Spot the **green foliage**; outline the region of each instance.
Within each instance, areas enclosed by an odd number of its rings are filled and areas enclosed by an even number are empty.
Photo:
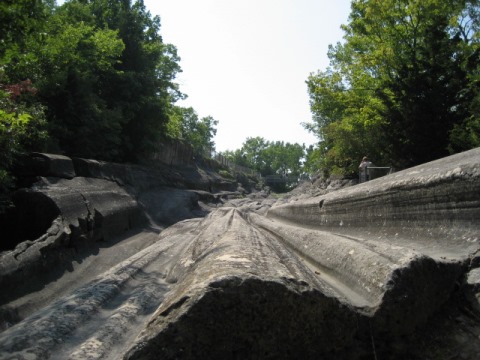
[[[80,0],[70,0],[57,8],[53,1],[21,0],[0,5],[2,10],[0,29],[0,64],[11,82],[19,82],[25,79],[31,79],[38,89],[38,101],[47,108],[48,125],[52,143],[51,150],[65,153],[69,155],[119,161],[134,161],[147,154],[165,135],[170,109],[175,101],[183,97],[174,81],[176,75],[180,70],[178,63],[179,59],[174,46],[163,43],[160,33],[160,19],[149,14],[142,1]]]
[[[304,146],[297,144],[285,143],[282,141],[277,141],[275,142],[270,142],[262,153],[263,161],[268,165],[267,167],[272,169],[274,173],[284,176],[291,176],[298,177],[302,171],[302,163],[301,161],[304,156]]]
[[[48,18],[53,10],[55,2],[54,0],[46,0],[42,1],[34,0],[5,0],[0,2],[0,59],[10,56],[12,52],[23,51],[26,45],[25,40],[36,35],[39,30],[41,31],[42,25]]]
[[[310,145],[309,147],[305,149],[305,160],[303,166],[303,172],[309,174],[313,174],[317,173],[321,168],[325,169],[325,168],[322,164],[322,159],[320,148],[313,145]]]
[[[26,151],[41,148],[46,139],[47,135],[44,129],[45,125],[45,120],[42,106],[37,103],[29,104],[29,97],[35,93],[35,89],[31,86],[31,82],[27,81],[17,84],[5,84],[0,81],[0,194],[6,193],[13,185],[13,180],[10,171],[15,162],[17,156]]]
[[[271,167],[271,163],[266,160],[264,156],[264,153],[269,143],[264,138],[260,137],[249,137],[243,144],[240,153],[244,160],[246,166],[254,169],[259,172],[263,175],[270,174],[275,173]]]
[[[234,177],[228,170],[220,169],[219,171],[219,175],[225,178],[230,179],[234,179]]]
[[[316,134],[319,139],[319,148],[314,153],[318,164],[331,172],[346,174],[355,173],[360,159],[367,154],[377,163],[390,164],[400,168],[414,165],[448,155],[448,151],[460,151],[478,145],[478,109],[474,106],[480,92],[474,73],[478,74],[479,59],[478,54],[478,16],[479,1],[441,0],[353,0],[348,24],[342,27],[345,32],[344,43],[329,48],[330,67],[325,71],[311,74],[307,81],[314,123],[305,124],[306,128]]]
[[[171,138],[178,139],[187,143],[193,147],[195,153],[199,155],[207,155],[209,156],[216,146],[212,138],[216,135],[216,126],[219,122],[210,116],[204,117],[200,119],[194,109],[190,107],[186,108],[175,106],[171,109],[168,125],[167,123],[167,135]]]
[[[270,142],[261,137],[249,138],[243,143],[242,148],[234,151],[226,151],[221,154],[234,163],[243,166],[253,169],[260,173],[262,176],[271,175],[294,176],[298,177],[303,171],[302,161],[305,155],[305,148],[303,145],[287,143],[282,141]]]

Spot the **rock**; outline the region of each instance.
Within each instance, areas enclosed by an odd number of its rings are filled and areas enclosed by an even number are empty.
[[[31,290],[33,284],[37,284],[35,288],[41,287],[53,273],[62,272],[70,268],[79,251],[93,252],[98,248],[95,242],[109,240],[129,230],[146,224],[146,220],[136,200],[115,183],[107,180],[76,177],[72,179],[52,178],[44,178],[31,189],[20,190],[13,196],[18,224],[23,224],[19,228],[24,229],[21,240],[30,240],[19,244],[13,251],[1,253],[0,264],[0,286],[3,290],[0,299],[0,303]]]
[[[411,332],[413,328],[425,322],[449,297],[462,270],[461,262],[436,261],[408,247],[394,246],[375,239],[357,239],[315,229],[308,229],[281,222],[269,220],[264,217],[252,215],[251,218],[254,224],[274,235],[305,263],[305,265],[317,274],[319,278],[333,288],[341,302],[359,309],[359,311],[372,317],[371,324],[381,331],[399,335]]]
[[[34,170],[36,173],[35,175],[48,177],[48,176],[61,178],[70,179],[76,176],[72,160],[71,158],[61,155],[54,154],[38,153],[32,153],[31,157],[34,161]]]
[[[163,172],[154,168],[150,168],[142,166],[130,164],[120,164],[94,160],[90,159],[73,158],[73,162],[76,172],[80,177],[104,179],[115,182],[119,185],[131,189],[131,191],[139,192],[146,191],[152,188],[164,186],[179,180],[181,176],[174,173]]]
[[[5,225],[3,233],[7,241],[2,242],[1,250],[13,249],[19,242],[26,240],[34,240],[45,234],[47,230],[55,219],[60,215],[60,210],[53,200],[44,193],[30,189],[21,189],[13,194],[12,198],[13,206],[8,213],[9,221]]]
[[[399,172],[358,185],[349,187],[323,195],[272,207],[268,214],[270,218],[339,233],[362,239],[380,239],[395,246],[407,246],[417,250],[421,250],[436,259],[465,259],[479,248],[480,239],[480,155],[480,148]]]
[[[145,210],[153,224],[164,226],[169,226],[179,221],[195,217],[199,217],[207,215],[199,206],[198,201],[201,199],[208,202],[213,201],[217,201],[213,195],[207,192],[198,190],[194,191],[190,190],[177,189],[168,187],[162,187],[143,192],[139,195],[138,200]]]
[[[480,313],[480,268],[476,268],[471,270],[466,274],[465,291],[466,296],[473,308]]]
[[[73,232],[77,231],[94,241],[111,238],[132,228],[137,227],[145,222],[140,208],[136,200],[123,188],[114,182],[101,179],[77,177],[70,180],[46,178],[35,186],[34,191],[44,194],[50,198],[57,206],[64,220]]]
[[[156,241],[89,281],[78,280],[78,288],[52,298],[47,306],[0,333],[0,355],[9,358],[101,358],[105,359],[290,358],[364,359],[369,358],[431,358],[447,359],[451,351],[444,352],[449,343],[434,339],[439,348],[418,351],[410,344],[422,344],[429,334],[418,332],[447,307],[463,278],[468,288],[477,289],[477,270],[469,268],[478,262],[480,199],[480,148],[470,151],[355,186],[351,186],[310,198],[298,197],[275,203],[273,199],[233,198],[204,218],[186,219],[163,230]],[[154,221],[165,221],[165,213],[178,217],[194,215],[199,198],[207,200],[211,191],[175,191],[161,186],[144,188],[140,193],[106,180],[86,178],[54,180],[48,178],[34,189],[52,200],[60,212],[47,234],[40,239],[24,243],[1,259],[7,269],[18,270],[17,257],[39,264],[44,254],[52,254],[72,237],[75,229],[93,230],[88,236],[95,238],[95,209],[104,214],[133,206],[145,209]],[[459,322],[452,321],[455,327],[469,327],[469,332],[457,331],[450,339],[466,348],[458,353],[473,360],[478,353],[469,344],[477,329],[476,320],[462,315]],[[80,193],[85,204],[67,206]],[[8,314],[16,310],[10,302],[5,304]],[[62,227],[64,219],[73,226]],[[120,243],[113,253],[122,250]]]

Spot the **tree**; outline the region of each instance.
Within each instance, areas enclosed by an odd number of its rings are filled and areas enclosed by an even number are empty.
[[[452,31],[454,34],[462,39],[459,50],[462,54],[463,63],[467,76],[468,83],[466,88],[457,95],[467,104],[463,106],[467,113],[461,124],[456,124],[450,133],[450,138],[449,151],[453,153],[466,150],[480,146],[480,42],[480,8],[477,1],[467,1],[466,6],[458,19],[457,25]]]
[[[107,29],[98,29],[85,23],[67,23],[70,19],[61,12],[51,19],[50,35],[35,49],[39,58],[40,76],[38,83],[39,95],[48,108],[49,128],[51,136],[57,142],[58,150],[73,156],[89,157],[106,160],[118,160],[120,155],[121,133],[125,123],[121,108],[112,106],[104,95],[106,87],[110,86],[107,79],[119,72],[114,67],[125,47],[115,31]]]
[[[264,175],[272,173],[271,164],[268,163],[264,157],[264,152],[270,142],[261,137],[249,137],[243,144],[241,150],[242,155],[249,167],[254,169]]]
[[[69,155],[119,161],[136,161],[144,156],[165,136],[168,113],[174,102],[183,96],[174,82],[175,75],[180,69],[175,47],[164,43],[160,35],[160,19],[149,14],[142,1],[84,0],[69,0],[59,7],[54,7],[54,1],[22,0],[6,4],[6,16],[19,21],[19,25],[0,25],[4,29],[8,30],[4,36],[9,42],[0,53],[0,64],[4,69],[8,81],[14,83],[30,78],[38,89],[38,97],[46,107],[51,140],[57,144],[51,147],[52,151],[64,152]],[[22,35],[14,35],[19,28]]]
[[[13,179],[11,175],[11,169],[20,154],[26,151],[30,151],[34,149],[41,149],[47,136],[45,129],[45,119],[43,107],[30,99],[36,94],[36,89],[32,87],[31,81],[27,80],[17,84],[4,84],[0,75],[0,195],[7,193],[13,185]]]
[[[305,150],[304,146],[297,144],[286,143],[282,141],[277,141],[275,142],[270,142],[262,152],[262,157],[273,173],[286,177],[288,176],[299,177],[302,171],[302,160],[305,154],[304,151]]]
[[[210,116],[200,118],[192,107],[185,108],[177,106],[174,106],[171,111],[169,123],[167,125],[167,132],[170,138],[177,139],[191,145],[197,155],[206,155],[210,156],[211,152],[216,148],[213,139],[216,134],[216,126],[219,122]]]
[[[46,139],[44,107],[38,101],[36,96],[37,90],[28,77],[19,78],[14,76],[8,77],[9,64],[15,66],[20,58],[27,58],[26,53],[29,39],[37,34],[53,9],[54,1],[43,1],[27,0],[9,1],[0,2],[0,197],[8,192],[14,184],[11,169],[23,151],[42,150]]]
[[[116,1],[106,0],[94,0],[90,2],[98,25],[106,24],[111,29],[119,30],[119,35],[126,46],[120,62],[115,68],[121,72],[108,80],[111,85],[106,94],[113,106],[117,106],[122,109],[122,113],[125,123],[122,133],[122,142],[123,158],[130,161],[143,156],[156,146],[154,145],[163,138],[169,118],[168,114],[170,108],[175,101],[183,97],[174,81],[176,74],[181,70],[178,64],[179,59],[175,46],[168,44],[164,44],[160,34],[160,20],[158,16],[152,18],[150,14],[146,9],[142,0],[137,0],[134,4],[129,0]]]
[[[467,31],[462,16],[468,7],[471,15],[478,10],[478,1],[444,0],[358,0],[353,2],[348,24],[342,27],[345,32],[345,42],[329,49],[330,67],[327,71],[311,75],[307,80],[314,123],[305,126],[318,135],[320,143],[319,149],[322,165],[332,171],[347,173],[355,171],[358,159],[367,154],[379,162],[387,162],[399,168],[410,166],[447,155],[450,142],[457,126],[464,130],[464,120],[470,116],[472,100],[478,93],[478,86],[473,88],[470,73],[466,66],[468,58],[478,66],[478,58],[472,59],[472,52],[478,31],[472,24]]]
[[[55,0],[49,0],[39,1],[35,0],[3,0],[0,4],[0,59],[15,57],[18,52],[23,52],[26,46],[25,41],[31,37],[36,35],[39,29],[41,33],[42,26],[53,10],[55,5]]]
[[[269,175],[298,176],[303,172],[302,161],[305,155],[305,148],[303,145],[287,143],[280,141],[271,142],[261,137],[248,137],[240,149],[222,153],[222,154],[237,164],[251,168],[257,171],[263,176]]]

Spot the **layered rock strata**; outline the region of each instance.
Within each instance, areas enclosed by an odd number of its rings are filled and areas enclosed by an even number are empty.
[[[479,261],[480,169],[480,148],[414,168],[363,184],[321,196],[272,206],[272,201],[235,200],[211,212],[207,217],[181,221],[161,232],[156,242],[58,299],[0,334],[0,355],[7,359],[152,359],[299,358],[314,359],[411,358],[412,350],[406,342],[415,330],[425,325],[465,280],[474,300],[478,291],[476,278]]]
[[[200,175],[197,169],[190,170],[183,175],[173,168],[168,167],[150,168],[144,166],[115,164],[92,160],[66,157],[61,155],[35,153],[25,157],[16,170],[19,180],[29,186],[16,191],[13,197],[14,208],[0,220],[3,231],[1,249],[13,249],[0,253],[0,329],[6,326],[7,318],[19,319],[17,308],[5,310],[3,305],[29,293],[43,289],[45,285],[72,271],[77,263],[82,263],[85,258],[96,254],[104,247],[109,247],[128,232],[138,232],[144,229],[157,234],[162,228],[184,219],[205,215],[209,211],[201,206],[202,200],[209,203],[220,202],[220,197],[200,189],[214,186],[230,188],[238,185],[219,178]],[[198,181],[198,187],[191,190],[185,188],[191,177]]]

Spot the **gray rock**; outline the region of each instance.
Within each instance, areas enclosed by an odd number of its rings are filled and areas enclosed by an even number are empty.
[[[371,181],[312,198],[298,198],[275,205],[272,199],[233,199],[204,218],[184,220],[162,231],[157,241],[87,282],[78,279],[78,287],[69,293],[53,297],[49,305],[0,333],[0,354],[6,358],[57,359],[100,358],[104,359],[251,358],[327,358],[349,359],[372,358],[416,358],[409,342],[417,336],[416,329],[425,325],[447,302],[465,276],[466,284],[476,290],[476,269],[464,274],[479,254],[480,176],[480,148]],[[88,186],[89,179],[47,180],[35,189],[50,197],[71,225],[68,229],[95,227],[96,221],[91,209],[116,212],[114,203],[125,209],[134,204],[128,192],[117,191],[111,198],[101,196],[114,182],[95,182],[98,192]],[[166,200],[169,189],[158,187],[139,193],[137,205],[151,210],[150,216],[160,222],[164,211],[181,216],[195,211],[195,201],[209,197],[207,193],[177,191],[168,205]],[[59,225],[41,240],[58,247],[71,236],[61,225],[64,218],[60,217],[53,221]],[[42,253],[39,240],[21,244],[12,254],[39,260]],[[66,184],[72,184],[84,198],[84,207],[71,206]],[[78,214],[91,220],[74,222]],[[7,314],[15,310],[9,303]],[[475,352],[461,351],[467,357]]]
[[[47,176],[63,178],[70,179],[76,176],[72,160],[71,158],[61,155],[54,154],[38,153],[32,153],[31,157],[35,162],[34,169],[37,173],[34,175],[43,176]]]
[[[473,308],[477,310],[480,314],[480,268],[475,268],[470,271],[466,274],[465,293],[466,296]]]
[[[20,223],[26,224],[25,241],[21,243],[12,251],[0,253],[0,286],[3,290],[0,296],[0,304],[35,288],[41,288],[45,282],[54,273],[62,272],[72,267],[72,263],[79,252],[85,251],[89,252],[97,251],[98,246],[95,242],[109,240],[129,230],[146,224],[146,219],[136,200],[114,182],[98,179],[76,177],[72,179],[52,178],[44,178],[31,189],[21,190],[13,197]]]
[[[268,216],[275,219],[343,234],[362,239],[378,239],[394,245],[405,246],[427,253],[436,259],[466,259],[480,247],[480,172],[480,147],[473,150],[412,168],[361,184],[349,187],[320,196],[272,207]]]

